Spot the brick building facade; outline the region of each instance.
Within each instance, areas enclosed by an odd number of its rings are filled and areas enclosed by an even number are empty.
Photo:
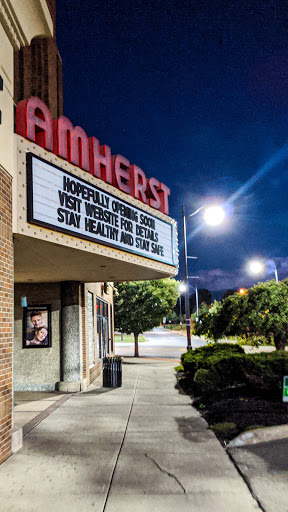
[[[0,380],[0,463],[8,457],[11,453],[12,406],[12,353],[13,331],[13,250],[12,227],[12,178],[5,170],[0,167]]]
[[[114,354],[113,294],[115,281],[154,279],[177,275],[178,260],[176,224],[163,209],[168,208],[168,188],[154,178],[146,179],[144,172],[120,155],[111,156],[111,150],[93,137],[88,140],[84,130],[63,117],[62,66],[56,43],[55,30],[55,0],[29,0],[29,11],[26,3],[18,0],[0,0],[0,274],[0,463],[11,455],[13,434],[13,391],[46,391],[77,392],[85,389],[101,373],[103,357]],[[151,243],[146,239],[147,225],[152,226]],[[122,181],[123,174],[129,177],[130,186]],[[147,198],[143,188],[147,184]]]

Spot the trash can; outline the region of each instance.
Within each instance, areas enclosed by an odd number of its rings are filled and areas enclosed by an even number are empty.
[[[103,360],[103,387],[113,388],[114,387],[122,387],[122,357],[104,357]]]

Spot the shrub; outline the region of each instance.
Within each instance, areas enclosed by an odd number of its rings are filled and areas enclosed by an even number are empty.
[[[218,387],[223,388],[234,385],[243,383],[245,380],[246,369],[245,367],[247,362],[245,354],[229,353],[231,354],[221,356],[215,360],[211,360],[210,370],[217,375],[218,379]]]
[[[263,425],[259,425],[255,424],[257,425],[251,425],[246,428],[245,427],[245,432],[247,432],[262,428],[263,428]]]
[[[284,375],[288,375],[288,353],[276,351],[271,353],[245,354],[242,348],[235,345],[212,345],[214,346],[202,347],[192,352],[189,352],[181,357],[185,373],[184,374],[190,385],[198,393],[205,393],[238,385],[246,385],[246,388],[254,393],[261,393],[265,392],[274,395],[280,395],[282,388]]]
[[[179,366],[174,367],[174,370],[177,372],[183,372],[184,370],[183,366],[181,365],[177,365]]]
[[[181,355],[181,361],[185,372],[189,372],[192,379],[198,369],[203,368],[210,368],[212,363],[225,355],[232,354],[244,354],[243,348],[238,345],[234,344],[215,344],[211,345],[207,345],[185,353]],[[213,362],[211,358],[216,359]]]
[[[249,355],[245,356],[249,362],[249,371],[246,372],[245,377],[245,382],[248,387],[256,391],[268,391],[272,393],[281,393],[283,384],[283,377],[288,374],[288,353],[276,351],[271,353],[264,353]]]
[[[194,378],[194,382],[201,387],[205,389],[211,389],[215,387],[216,388],[218,384],[218,378],[216,374],[212,371],[207,369],[201,368],[196,371]]]
[[[221,423],[217,423],[213,425],[211,425],[211,428],[218,438],[222,440],[228,440],[226,441],[233,439],[239,432],[238,428],[236,424],[232,422],[225,422]]]

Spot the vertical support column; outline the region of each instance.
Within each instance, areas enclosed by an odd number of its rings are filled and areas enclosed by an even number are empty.
[[[13,330],[13,248],[12,225],[12,178],[0,165],[0,463],[11,455],[12,419],[12,352]]]
[[[81,285],[81,295],[82,317],[82,347],[83,369],[83,377],[86,381],[87,385],[91,384],[90,383],[89,360],[89,332],[88,309],[88,301],[86,285],[83,282]]]
[[[64,392],[77,392],[85,388],[85,383],[82,377],[83,370],[82,357],[82,328],[80,290],[80,282],[61,282],[61,380],[58,384],[59,391]]]

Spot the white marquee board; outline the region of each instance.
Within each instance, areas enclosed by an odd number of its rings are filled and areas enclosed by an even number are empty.
[[[104,244],[174,266],[178,265],[177,232],[176,223],[170,224],[132,205],[78,177],[30,153],[27,156],[27,213],[29,222],[85,239]]]

